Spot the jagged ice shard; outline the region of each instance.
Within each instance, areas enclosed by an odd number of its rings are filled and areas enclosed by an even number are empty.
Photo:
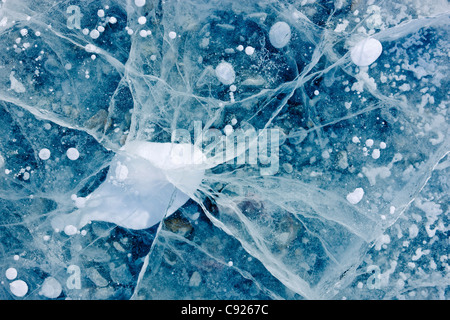
[[[449,236],[449,54],[450,8],[447,1],[308,0],[290,1],[184,0],[106,0],[70,1],[3,0],[0,5],[0,153],[0,299],[450,299]]]

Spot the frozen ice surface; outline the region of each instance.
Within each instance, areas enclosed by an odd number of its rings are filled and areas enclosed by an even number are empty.
[[[449,114],[449,6],[447,1],[308,0],[244,0],[142,1],[96,0],[82,1],[8,0],[0,2],[0,243],[0,299],[449,299]],[[382,52],[359,50],[365,60],[356,64],[352,53],[366,38],[382,45]],[[138,219],[123,219],[135,213]]]

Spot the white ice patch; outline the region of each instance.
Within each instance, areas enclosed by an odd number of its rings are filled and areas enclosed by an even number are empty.
[[[361,188],[356,188],[353,192],[349,193],[346,198],[348,202],[352,203],[350,204],[355,204],[359,203],[362,199],[364,194],[364,190]]]
[[[382,52],[382,44],[377,39],[371,38],[367,38],[360,41],[350,49],[350,53],[353,63],[361,67],[368,66],[373,63],[378,59]]]
[[[140,141],[135,141],[126,144],[116,155],[111,164],[109,172],[105,182],[96,190],[86,198],[81,208],[68,215],[55,218],[52,222],[53,229],[63,229],[66,234],[73,235],[90,221],[100,221],[109,222],[130,229],[147,229],[160,222],[165,216],[169,216],[186,203],[199,187],[203,179],[205,171],[203,165],[206,158],[199,149],[190,144],[155,143]]]
[[[18,93],[22,93],[26,92],[26,89],[24,85],[18,80],[14,77],[15,72],[11,72],[10,75],[10,81],[11,83],[10,90],[16,91],[14,92]]]
[[[128,175],[128,168],[124,165],[123,165],[119,162],[118,161],[115,171],[115,178],[119,181],[123,181],[127,179]]]

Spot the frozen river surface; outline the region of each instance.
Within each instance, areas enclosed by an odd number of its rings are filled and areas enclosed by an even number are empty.
[[[2,0],[0,8],[0,299],[450,299],[449,232],[450,159],[449,114],[450,5],[444,0],[334,0],[182,0],[84,0],[72,1]]]

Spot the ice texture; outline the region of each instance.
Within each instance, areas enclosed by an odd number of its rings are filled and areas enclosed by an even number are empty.
[[[0,208],[0,299],[449,299],[449,116],[449,38],[450,8],[447,1],[319,0],[224,0],[160,1],[85,0],[71,1],[8,0],[0,2]],[[367,38],[383,45],[374,61],[355,64],[351,53]],[[170,149],[188,145],[191,151],[174,158],[167,158]],[[138,219],[122,220],[130,214],[138,214]]]

